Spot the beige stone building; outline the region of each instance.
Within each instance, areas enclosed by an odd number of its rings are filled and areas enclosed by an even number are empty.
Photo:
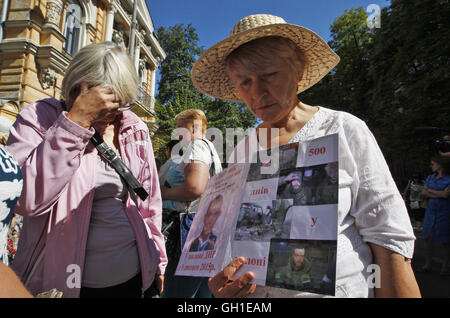
[[[132,32],[133,0],[0,0],[1,14],[0,41],[0,132],[7,130],[22,108],[40,99],[49,97],[60,98],[60,90],[64,73],[74,54],[82,47],[91,43],[113,41],[129,51],[130,33],[136,34],[133,59],[141,82],[139,98],[133,110],[146,122],[151,131],[155,130],[154,100],[156,80],[156,71],[160,63],[166,56],[155,35],[153,22],[145,0],[137,0],[135,32]]]

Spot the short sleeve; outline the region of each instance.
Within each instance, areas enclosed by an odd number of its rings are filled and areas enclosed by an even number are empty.
[[[355,219],[355,224],[364,241],[376,244],[400,254],[408,258],[412,258],[415,238],[411,224],[405,204],[391,175],[389,168],[381,151],[374,137],[364,122],[355,119],[347,122],[347,140],[352,159],[356,163],[355,175],[357,186],[354,190],[353,204],[350,213]]]
[[[199,161],[205,164],[209,168],[211,167],[212,161],[211,151],[207,143],[200,139],[196,139],[191,142],[188,146],[183,157],[182,162],[180,165],[180,169],[184,169],[186,165],[193,161]]]

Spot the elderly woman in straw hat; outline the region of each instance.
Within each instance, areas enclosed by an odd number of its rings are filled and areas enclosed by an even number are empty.
[[[315,84],[339,63],[339,58],[323,39],[308,29],[287,23],[282,18],[271,15],[259,14],[243,18],[236,24],[229,37],[208,49],[197,61],[192,71],[192,79],[199,91],[221,99],[245,103],[252,113],[263,122],[255,129],[259,137],[255,150],[297,142],[303,142],[330,134],[339,134],[339,172],[338,239],[336,287],[336,296],[343,297],[400,296],[419,297],[420,293],[411,266],[411,261],[415,239],[405,206],[392,178],[384,158],[373,136],[363,121],[347,113],[335,111],[323,107],[307,105],[299,100],[297,95]],[[242,297],[255,292],[255,287],[251,282],[254,273],[248,272],[232,282],[228,281],[245,260],[238,257],[220,273],[210,279],[209,285],[215,297]],[[257,287],[255,296],[302,296],[302,293],[264,287]],[[229,162],[248,160],[251,151],[246,151],[250,136],[238,144]],[[370,274],[367,270],[370,263],[379,265],[381,275],[378,288],[372,289],[367,282]],[[271,134],[271,128],[278,128],[279,134]],[[269,130],[267,134],[258,134],[265,128]]]
[[[15,212],[24,216],[24,224],[13,268],[33,295],[55,288],[63,293],[63,297],[142,297],[142,291],[162,289],[164,272],[167,262],[163,235],[160,230],[162,206],[158,176],[148,129],[144,123],[130,109],[137,96],[138,80],[136,71],[127,53],[112,42],[90,44],[80,50],[73,58],[65,74],[62,84],[63,101],[52,98],[40,100],[22,110],[11,130],[7,147],[17,160],[23,173],[23,190]],[[97,130],[112,154],[116,154],[116,161],[120,157],[148,194],[147,198],[137,196],[128,189],[128,184],[100,154],[91,140]],[[149,289],[154,282],[155,289]]]

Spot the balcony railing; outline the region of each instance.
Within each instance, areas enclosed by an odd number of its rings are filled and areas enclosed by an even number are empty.
[[[147,93],[144,87],[140,86],[139,87],[138,91],[137,104],[148,114],[143,114],[141,115],[146,116],[155,117],[156,115],[154,111],[155,98]]]
[[[136,101],[136,105],[133,110],[147,125],[149,129],[150,135],[152,137],[158,128],[156,121],[156,114],[154,110],[155,98],[147,93],[144,88],[145,87],[140,86],[138,90],[138,96]]]

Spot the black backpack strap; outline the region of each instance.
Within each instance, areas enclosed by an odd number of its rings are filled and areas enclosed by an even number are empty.
[[[214,176],[215,175],[216,167],[215,161],[214,158],[214,154],[207,140],[203,139],[200,139],[204,142],[205,142],[210,151],[212,162],[212,164],[210,168],[210,176]],[[212,171],[211,173],[211,169],[213,169]]]
[[[134,176],[127,166],[123,163],[119,156],[108,146],[106,144],[103,139],[96,130],[94,136],[90,140],[94,145],[100,154],[108,163],[119,175],[123,179],[127,185],[130,190],[131,188],[130,195],[137,205],[135,194],[137,194],[143,202],[148,196],[148,194],[141,184]],[[61,106],[63,110],[67,111],[67,106],[64,100],[60,100]]]

